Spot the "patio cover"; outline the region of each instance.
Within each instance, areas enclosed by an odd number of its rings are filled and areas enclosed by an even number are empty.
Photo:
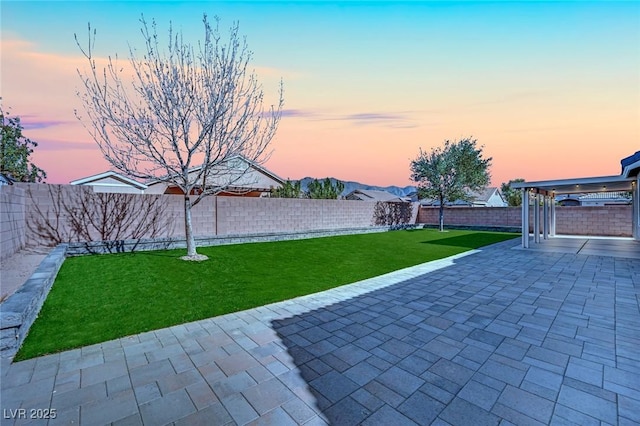
[[[555,235],[555,196],[559,194],[586,193],[592,193],[614,191],[632,191],[632,234],[634,239],[640,241],[640,150],[634,154],[621,160],[622,170],[621,175],[613,176],[591,177],[542,181],[523,182],[513,183],[512,188],[522,190],[523,197],[522,208],[522,246],[526,248],[529,246],[529,201],[531,193],[535,196],[534,211],[534,242],[539,244],[540,240],[539,220],[540,216],[540,200],[543,205],[543,238],[547,239],[549,235]],[[551,212],[551,218],[548,217],[549,208]]]

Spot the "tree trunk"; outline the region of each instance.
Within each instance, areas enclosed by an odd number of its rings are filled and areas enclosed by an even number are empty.
[[[444,207],[443,202],[441,202],[439,212],[439,227],[441,232],[443,232],[444,218]]]
[[[191,214],[191,203],[189,197],[187,196],[184,197],[185,202],[184,206],[185,212],[185,230],[187,249],[187,256],[194,256],[197,254],[196,250],[195,239],[193,235],[192,227]]]

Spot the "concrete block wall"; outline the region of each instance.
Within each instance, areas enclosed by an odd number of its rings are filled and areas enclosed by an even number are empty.
[[[208,236],[215,235],[216,223],[216,197],[205,197],[196,205],[191,208],[193,231],[196,236]],[[165,195],[164,198],[172,197],[180,207],[174,211],[173,216],[175,223],[174,229],[168,237],[185,237],[184,212],[184,198],[180,196]]]
[[[164,232],[158,238],[185,238],[184,209],[184,197],[177,195],[161,195],[162,202],[166,207],[165,215],[170,219],[170,226],[164,229]],[[215,210],[214,197],[207,197],[191,208],[191,217],[193,229],[196,236],[203,235],[212,235],[215,231]]]
[[[556,206],[556,233],[568,235],[625,236],[632,237],[632,207],[628,205],[617,205],[619,206],[569,207]],[[445,226],[482,226],[521,227],[521,207],[498,207],[494,208],[472,207],[453,207],[445,208],[444,217]],[[432,225],[438,224],[439,208],[420,208],[417,222]],[[533,232],[533,207],[529,212],[530,232]],[[543,211],[540,207],[540,229],[542,229],[542,217]]]
[[[38,221],[43,222],[45,219],[56,228],[61,235],[70,236],[68,223],[64,218],[64,212],[60,212],[59,198],[70,204],[68,200],[74,200],[83,191],[92,191],[92,188],[68,185],[38,184],[28,184],[22,183],[18,185],[24,189],[26,232],[27,245],[35,247],[54,245],[52,241],[43,239],[34,229]],[[184,227],[183,198],[174,196],[163,196],[162,202],[166,207],[164,216],[168,222],[158,237],[184,237]],[[205,219],[201,218],[208,215],[205,204],[194,207],[194,222],[203,227],[205,231],[210,230],[213,226],[204,227]],[[156,197],[152,195],[126,194],[125,196],[130,197],[134,200],[141,200],[145,197]],[[77,238],[71,237],[70,241],[77,241]],[[95,239],[99,239],[96,232]]]
[[[25,201],[25,194],[24,189],[15,185],[0,185],[0,259],[4,259],[11,256],[25,246],[26,240]]]
[[[292,232],[354,228],[360,228],[372,226],[375,202],[337,200],[282,199],[276,198],[222,197],[217,197],[217,217],[218,223],[215,235],[252,234],[280,232]]]
[[[444,208],[444,225],[462,225],[469,226],[473,225],[490,226],[517,227],[521,226],[521,212],[520,208],[512,207],[475,207],[471,208],[465,207]],[[418,223],[423,223],[432,225],[439,223],[439,208],[435,207],[423,207],[419,209],[418,218]]]
[[[195,237],[266,234],[369,227],[373,225],[374,202],[339,200],[324,200],[228,197],[206,197],[192,208],[192,220]],[[36,206],[55,223],[54,198],[58,189],[64,197],[88,188],[66,185],[20,184],[0,188],[2,211],[0,220],[2,235],[2,256],[6,258],[25,245],[36,246],[52,245],[50,241],[45,241],[30,230],[37,219]],[[556,207],[556,229],[558,234],[627,236],[632,234],[631,206],[606,206],[602,207]],[[445,208],[445,225],[519,228],[521,224],[521,211],[519,207],[492,208],[472,207]],[[184,238],[184,198],[177,195],[162,195],[162,202],[166,207],[165,215],[170,221],[155,238]],[[416,214],[417,223],[436,225],[438,221],[438,208],[418,208]],[[56,225],[63,233],[65,229],[64,221]],[[533,208],[530,212],[531,231],[533,228]],[[136,200],[150,195],[130,195]],[[147,235],[142,238],[149,238],[153,236]]]
[[[58,196],[62,198],[68,197],[76,191],[82,190],[81,188],[68,185],[54,185],[30,183],[19,184],[24,190],[26,233],[27,240],[26,245],[31,247],[50,246],[56,245],[51,241],[45,240],[39,237],[35,231],[38,221],[48,220],[52,224],[56,224],[55,228],[59,234],[63,235],[69,233],[69,227],[67,223],[60,219],[62,212],[56,208]]]
[[[628,205],[614,205],[616,206],[562,207],[556,207],[556,228],[558,234],[581,235],[623,236],[628,237],[632,236],[632,206]]]
[[[275,198],[228,197],[206,197],[192,208],[192,221],[195,237],[275,233],[282,233],[369,227],[373,225],[374,202],[338,200],[283,199]],[[49,246],[53,244],[34,233],[34,224],[44,216],[64,235],[69,235],[68,226],[64,220],[60,220],[56,211],[56,198],[60,196],[68,200],[73,198],[81,191],[91,190],[83,187],[65,185],[19,184],[24,193],[23,213],[25,217],[19,223],[23,224],[28,245],[33,246]],[[162,201],[166,208],[165,215],[169,219],[169,223],[156,238],[184,238],[184,197],[177,195],[161,195]],[[135,201],[150,195],[129,195]],[[142,238],[151,238],[150,234]]]

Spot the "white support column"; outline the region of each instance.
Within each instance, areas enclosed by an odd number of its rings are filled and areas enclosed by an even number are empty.
[[[552,194],[550,201],[551,203],[550,209],[551,208],[550,229],[550,234],[552,237],[556,235],[556,209],[555,194]]]
[[[632,211],[632,235],[635,240],[640,241],[640,174],[633,183],[632,194],[632,202],[633,206]]]
[[[530,196],[528,188],[522,188],[522,195],[521,212],[522,216],[521,220],[522,228],[522,248],[529,248],[529,196]]]
[[[534,202],[533,209],[533,242],[539,245],[540,241],[540,194],[536,193],[536,195],[532,202]]]
[[[549,196],[544,194],[543,199],[543,239],[546,240],[548,239],[549,231]]]

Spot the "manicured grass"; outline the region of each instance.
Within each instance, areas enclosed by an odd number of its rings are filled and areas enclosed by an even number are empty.
[[[459,253],[485,245],[514,238],[517,234],[465,231],[440,232],[426,229],[266,243],[246,244],[198,248],[211,259],[201,263],[178,260],[186,250],[159,251],[67,258],[61,269],[54,285],[16,360],[21,360],[152,330],[250,308],[332,288],[407,267]]]

